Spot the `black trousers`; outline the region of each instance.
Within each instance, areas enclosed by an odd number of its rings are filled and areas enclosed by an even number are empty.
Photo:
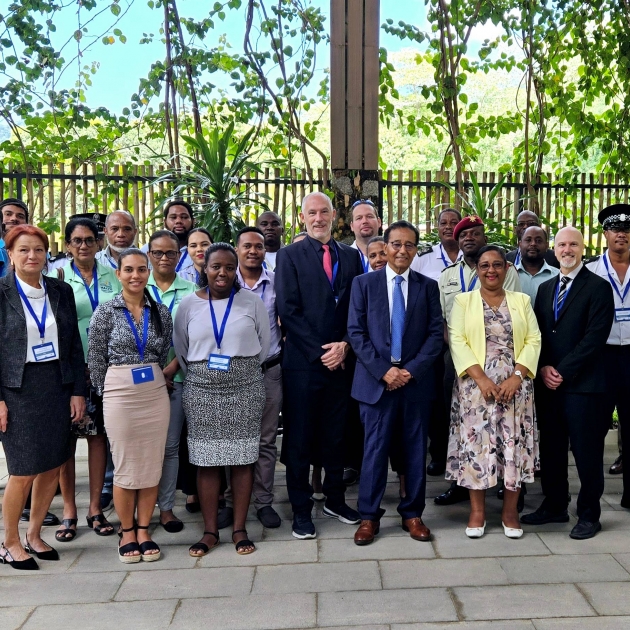
[[[611,417],[615,407],[617,408],[622,446],[624,440],[630,445],[630,398],[628,390],[630,383],[630,346],[605,345],[606,365],[608,389],[605,403],[606,407],[605,411],[607,419]],[[630,465],[623,468],[623,484],[624,490],[623,499],[626,501],[630,500]]]
[[[350,397],[348,405],[344,441],[344,468],[351,468],[360,472],[363,464],[364,444],[364,432],[359,411],[359,403]]]
[[[428,450],[432,461],[446,463],[448,445],[450,421],[450,410],[453,386],[455,375],[452,358],[446,345],[445,352],[439,356],[434,365],[438,387],[441,383],[443,387],[433,401],[429,426],[429,446]]]
[[[317,443],[321,463],[325,471],[323,490],[329,505],[333,506],[345,503],[345,487],[343,481],[344,455],[344,435],[350,391],[349,377],[345,370],[330,371],[323,367],[316,370],[283,370],[283,408],[284,430],[281,460],[285,465],[288,495],[294,513],[310,512],[313,505],[311,497],[313,490],[309,480],[310,463],[314,458],[313,447]]]
[[[555,514],[566,510],[569,487],[568,476],[568,453],[569,441],[574,456],[581,485],[577,500],[577,514],[579,519],[591,522],[598,521],[601,513],[600,500],[604,490],[603,458],[605,437],[607,433],[610,415],[605,414],[605,394],[576,394],[550,390],[540,381],[536,382],[536,405],[540,434],[541,481],[545,497],[542,507]]]

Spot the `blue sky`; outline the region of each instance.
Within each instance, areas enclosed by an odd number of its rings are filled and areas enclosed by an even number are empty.
[[[153,61],[164,58],[164,48],[159,35],[163,14],[162,9],[150,9],[145,0],[134,0],[129,6],[126,0],[121,0],[120,5],[129,9],[116,26],[127,38],[125,45],[116,40],[115,44],[106,46],[99,40],[85,52],[81,61],[82,65],[88,65],[97,60],[100,65],[97,74],[92,77],[93,84],[87,92],[87,104],[92,107],[104,106],[117,113],[129,105],[131,95],[138,90],[139,78],[147,75]],[[389,17],[396,23],[401,19],[426,29],[426,10],[423,0],[381,0],[381,24]],[[204,42],[208,48],[216,46],[223,34],[236,51],[241,51],[244,32],[244,8],[227,12],[226,22],[215,20],[215,28]],[[70,37],[78,25],[78,17],[85,21],[91,17],[90,13],[85,11],[79,16],[72,10],[63,10],[56,22],[57,31],[54,35],[53,44],[59,45]],[[213,0],[178,0],[179,15],[199,18],[205,16]],[[106,12],[89,26],[89,31],[86,37],[99,35],[116,20],[111,13]],[[391,51],[398,50],[410,44],[381,31],[381,46]],[[318,50],[318,67],[321,73],[329,64],[329,50],[322,45]],[[67,88],[75,82],[77,65],[73,64],[65,73],[63,82]],[[320,8],[328,20],[330,0],[312,0],[313,5]],[[138,44],[143,33],[152,33],[156,36],[151,44]],[[71,59],[74,53],[72,44],[63,53],[67,60]],[[226,77],[224,88],[230,84],[230,78]],[[213,78],[213,82],[219,79],[218,72]]]

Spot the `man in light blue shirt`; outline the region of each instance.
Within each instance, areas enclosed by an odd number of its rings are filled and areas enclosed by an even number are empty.
[[[541,227],[531,226],[524,231],[519,244],[520,254],[520,260],[515,265],[520,280],[522,292],[529,295],[533,308],[539,287],[542,283],[558,275],[559,270],[549,265],[545,260],[545,254],[548,248],[548,238],[546,233]]]

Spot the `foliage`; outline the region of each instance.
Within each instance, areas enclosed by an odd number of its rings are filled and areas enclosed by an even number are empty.
[[[268,198],[260,193],[254,193],[241,179],[247,171],[260,172],[260,168],[247,148],[255,129],[251,129],[239,139],[234,135],[234,125],[230,124],[222,133],[217,127],[210,131],[206,140],[203,134],[197,134],[194,138],[187,136],[183,138],[191,152],[200,157],[183,157],[191,170],[169,169],[156,179],[153,183],[166,183],[173,188],[169,199],[180,198],[192,194],[196,201],[196,224],[209,230],[214,242],[234,242],[236,234],[244,225],[241,209],[245,206],[256,204],[267,209],[261,198]]]

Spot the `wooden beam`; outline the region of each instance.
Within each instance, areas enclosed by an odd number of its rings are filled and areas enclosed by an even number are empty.
[[[346,169],[346,52],[346,13],[345,0],[331,0],[330,10],[331,20],[331,91],[330,95],[331,103],[331,169]]]
[[[363,169],[363,23],[363,6],[364,0],[347,0],[347,35],[348,39],[347,60],[347,91],[346,95],[347,107],[347,169]]]
[[[364,48],[363,122],[363,137],[364,151],[363,168],[367,170],[378,170],[378,163],[379,122],[378,115],[379,91],[379,43],[380,21],[379,12],[380,0],[365,0],[364,35]]]

